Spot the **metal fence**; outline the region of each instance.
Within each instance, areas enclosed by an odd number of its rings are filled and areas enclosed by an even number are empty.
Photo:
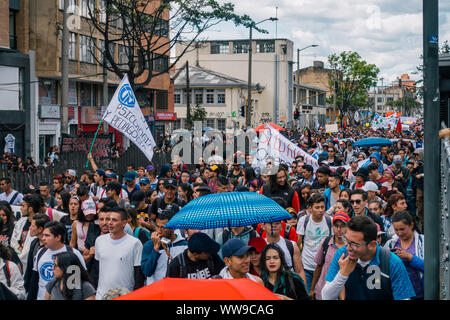
[[[440,187],[441,201],[440,207],[441,215],[441,240],[440,269],[441,289],[440,300],[450,300],[450,260],[449,262],[450,254],[450,221],[449,217],[450,209],[450,197],[449,193],[450,189],[450,138],[446,137],[441,140],[441,164],[440,168],[441,172],[441,189]],[[442,128],[446,128],[443,124]]]

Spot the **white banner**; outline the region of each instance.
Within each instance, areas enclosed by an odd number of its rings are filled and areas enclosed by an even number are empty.
[[[148,125],[144,117],[129,83],[127,75],[125,75],[114,94],[102,118],[105,121],[114,128],[121,132],[137,145],[141,151],[145,154],[147,158],[151,161],[153,156],[153,149],[156,145]]]
[[[294,143],[290,141],[269,125],[266,124],[265,128],[259,132],[259,136],[258,149],[256,155],[253,160],[252,165],[254,167],[265,168],[269,160],[272,160],[272,165],[278,165],[281,163],[286,163],[290,165],[298,155],[304,157],[304,163],[312,166],[315,172],[319,166],[317,159],[300,148]],[[365,167],[370,164],[370,159],[366,159],[358,162],[358,167]],[[350,168],[350,165],[335,166],[330,166],[330,170],[334,171],[340,167],[347,169]]]

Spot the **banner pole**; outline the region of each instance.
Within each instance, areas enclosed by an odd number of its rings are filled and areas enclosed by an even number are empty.
[[[94,137],[93,141],[91,145],[90,150],[88,154],[88,160],[87,158],[86,168],[88,167],[89,163],[89,155],[91,154],[95,140],[97,136],[99,130],[101,126],[103,120],[102,118],[99,124],[95,134]]]

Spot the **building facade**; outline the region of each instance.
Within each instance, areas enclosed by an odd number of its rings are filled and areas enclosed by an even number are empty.
[[[28,156],[32,153],[30,119],[30,60],[28,54],[28,36],[27,32],[28,22],[27,0],[0,0],[0,147],[3,152],[10,152],[22,157]]]
[[[252,41],[252,83],[264,89],[256,98],[252,95],[253,114],[251,118],[252,127],[268,121],[283,124],[292,121],[293,113],[292,89],[293,85],[292,74],[293,42],[287,39],[258,39]],[[204,41],[195,43],[180,59],[177,64],[177,69],[182,68],[187,60],[192,65],[248,82],[249,48],[249,40],[236,40]],[[180,55],[186,47],[187,43],[181,42],[176,44],[176,57]],[[241,101],[237,100],[232,104],[232,110],[236,110],[240,105]],[[242,95],[247,98],[247,93],[242,89]]]

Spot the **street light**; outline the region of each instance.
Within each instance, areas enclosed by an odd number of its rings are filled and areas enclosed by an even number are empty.
[[[269,20],[272,21],[278,21],[279,19],[275,17],[271,17],[260,21],[256,23],[252,23],[249,28],[249,53],[248,74],[248,95],[247,99],[246,118],[246,124],[247,128],[251,126],[251,111],[252,106],[251,93],[251,85],[252,79],[251,81],[252,69],[252,28],[261,23]]]
[[[297,71],[298,77],[295,78],[299,78],[297,80],[297,82],[300,82],[299,71],[300,67],[299,69],[299,55],[300,51],[302,51],[308,48],[313,47],[317,47],[318,45],[316,44],[312,44],[314,45],[310,45],[305,47],[301,49],[297,49]]]

